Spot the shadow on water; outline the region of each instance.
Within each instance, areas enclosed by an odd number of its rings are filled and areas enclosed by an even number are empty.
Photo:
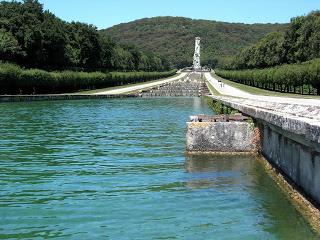
[[[255,214],[254,218],[259,218],[255,226],[264,232],[268,233],[275,239],[301,239],[301,235],[306,239],[319,239],[320,237],[317,233],[312,230],[306,220],[298,212],[287,198],[285,194],[277,185],[271,177],[265,170],[260,161],[253,156],[239,156],[227,155],[223,156],[215,155],[187,155],[185,166],[186,171],[189,175],[187,186],[192,189],[210,188],[219,189],[217,195],[222,192],[225,193],[230,193],[230,197],[232,198],[233,193],[238,191],[238,195],[233,199],[224,198],[238,202],[238,207],[246,209],[245,215]]]

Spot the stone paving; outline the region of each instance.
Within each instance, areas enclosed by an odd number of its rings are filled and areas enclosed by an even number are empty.
[[[224,95],[220,97],[226,100],[228,99],[231,101],[240,103],[244,105],[255,107],[294,116],[299,117],[312,119],[320,122],[320,100],[316,99],[297,98],[281,97],[277,97],[256,95],[250,94],[235,88],[228,85],[227,84],[223,85],[209,73],[205,74],[206,78],[214,87],[217,91]]]
[[[220,101],[224,104],[240,111],[254,118],[262,120],[279,127],[289,132],[304,136],[305,139],[316,143],[315,148],[320,148],[320,100],[316,99],[295,98],[283,97],[275,97],[255,95],[245,92],[225,84],[225,85],[222,84],[209,73],[208,72],[205,76],[207,80],[211,83],[218,92],[222,94],[221,96],[213,96],[214,99]]]
[[[267,110],[295,116],[297,117],[313,119],[319,121],[320,121],[320,106],[309,105],[303,105],[287,103],[281,103],[269,101],[261,100],[246,99],[242,98],[230,97],[221,97],[221,99],[227,100],[248,106],[250,106]]]

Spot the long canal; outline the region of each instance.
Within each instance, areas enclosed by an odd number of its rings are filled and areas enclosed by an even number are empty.
[[[212,112],[200,98],[156,98],[154,99],[119,99],[18,103],[4,103],[0,105],[0,239],[190,239],[318,239],[319,237],[311,228],[260,164],[254,157],[199,156],[187,157],[185,153],[185,123],[190,115]]]

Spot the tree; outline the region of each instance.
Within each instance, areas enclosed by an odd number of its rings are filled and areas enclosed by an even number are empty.
[[[0,60],[16,62],[27,67],[47,69],[55,69],[78,68],[91,71],[97,69],[130,71],[139,70],[156,70],[164,69],[162,59],[152,54],[145,54],[133,45],[120,45],[114,42],[110,37],[100,33],[95,26],[78,22],[67,23],[58,18],[53,14],[48,11],[44,11],[42,5],[36,0],[26,0],[22,2],[11,1],[13,2],[0,1]]]
[[[274,32],[267,35],[256,44],[254,49],[254,53],[252,65],[254,67],[259,67],[261,68],[273,66],[283,63],[285,51],[284,48],[284,36],[282,33],[278,32]]]
[[[72,22],[70,25],[70,39],[73,44],[72,47],[80,49],[80,54],[79,65],[83,67],[87,67],[92,68],[100,66],[101,52],[101,47],[99,39],[99,35],[95,27],[92,25],[85,24],[77,22]]]
[[[68,42],[66,29],[63,22],[59,19],[55,17],[52,13],[46,11],[43,16],[43,21],[41,24],[41,33],[42,37],[41,42],[42,50],[41,61],[43,66],[62,67],[69,63],[66,47],[67,40]]]
[[[112,59],[112,64],[114,68],[114,69],[118,69],[123,71],[128,70],[133,70],[134,68],[134,61],[133,56],[129,53],[131,52],[126,51],[122,48],[118,46],[114,49],[114,53]]]
[[[105,35],[100,35],[100,39],[101,53],[101,67],[107,69],[111,69],[113,68],[112,61],[112,56],[114,52],[115,44],[110,38]]]
[[[262,68],[284,64],[289,63],[298,63],[314,59],[320,57],[320,11],[315,11],[305,16],[297,17],[292,19],[285,33],[275,32],[268,34],[257,43],[249,47],[244,49],[237,54],[232,61],[231,68],[235,69],[256,68]],[[225,66],[226,68],[230,68],[229,66]]]
[[[16,38],[9,32],[3,29],[0,29],[0,55],[2,60],[11,61],[17,60],[18,59],[25,55],[25,54],[22,50]]]
[[[123,47],[125,51],[127,51],[131,54],[133,62],[134,68],[135,69],[139,69],[139,65],[141,60],[141,53],[135,46],[131,45],[124,45],[124,47]]]
[[[320,57],[320,48],[319,44],[320,40],[320,11],[314,11],[306,16],[298,17],[292,19],[288,29],[285,35],[285,46],[287,50],[286,57],[286,61],[289,63],[301,62],[309,60]]]

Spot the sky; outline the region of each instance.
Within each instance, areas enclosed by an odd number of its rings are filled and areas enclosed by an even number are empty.
[[[146,17],[165,16],[179,16],[197,19],[203,19],[230,22],[255,23],[288,23],[292,17],[304,15],[313,10],[320,9],[320,0],[192,0],[98,0],[38,0],[43,4],[45,9],[48,9],[57,16],[66,21],[78,21],[93,24],[100,29],[108,28],[114,25],[127,22]]]

